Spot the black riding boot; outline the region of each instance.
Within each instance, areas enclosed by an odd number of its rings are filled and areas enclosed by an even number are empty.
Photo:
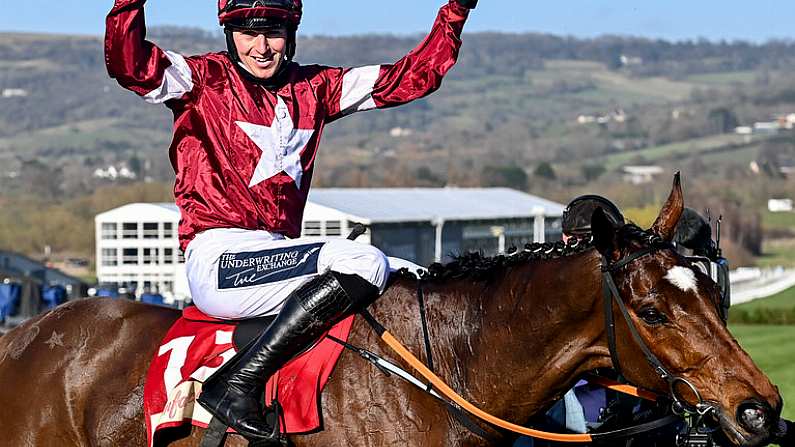
[[[364,308],[377,298],[379,289],[358,276],[328,272],[313,279],[289,296],[277,317],[265,331],[206,381],[197,401],[215,417],[251,441],[270,439],[273,435],[273,428],[265,422],[262,401],[264,386],[268,379],[294,357],[312,345],[321,335],[343,319]]]

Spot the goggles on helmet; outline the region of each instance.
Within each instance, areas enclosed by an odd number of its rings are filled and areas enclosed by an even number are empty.
[[[239,28],[271,28],[278,25],[296,28],[300,23],[302,15],[302,5],[300,0],[219,0],[218,11],[219,21],[222,26],[233,26]]]

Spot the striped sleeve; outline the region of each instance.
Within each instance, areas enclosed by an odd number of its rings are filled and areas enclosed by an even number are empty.
[[[341,69],[329,69],[328,75],[330,88],[327,100],[328,122],[361,111],[392,107],[408,103],[431,94],[439,88],[445,75],[456,63],[461,45],[461,35],[469,10],[459,5],[455,0],[451,0],[450,3],[441,8],[431,32],[421,44],[400,60],[393,64],[378,65]]]
[[[134,92],[150,103],[159,104],[172,100],[179,99],[194,91],[197,81],[197,61],[187,59],[176,53],[162,50],[145,38],[146,32],[144,14],[144,0],[117,0],[106,21],[105,52],[105,62],[109,75],[117,80],[121,86]]]

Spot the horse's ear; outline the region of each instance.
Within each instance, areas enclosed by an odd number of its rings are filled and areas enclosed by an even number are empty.
[[[674,177],[673,188],[666,202],[651,229],[654,233],[660,236],[664,240],[669,242],[673,239],[677,225],[684,210],[684,203],[681,182],[681,177],[678,171]]]
[[[620,253],[618,243],[618,228],[606,215],[602,208],[599,207],[594,210],[591,220],[591,229],[594,245],[597,250],[610,261],[615,261],[619,259]]]

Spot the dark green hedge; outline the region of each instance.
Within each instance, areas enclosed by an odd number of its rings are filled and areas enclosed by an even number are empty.
[[[784,308],[771,308],[762,307],[750,309],[734,308],[729,311],[729,323],[734,324],[765,325],[795,325],[795,308],[788,309]]]

